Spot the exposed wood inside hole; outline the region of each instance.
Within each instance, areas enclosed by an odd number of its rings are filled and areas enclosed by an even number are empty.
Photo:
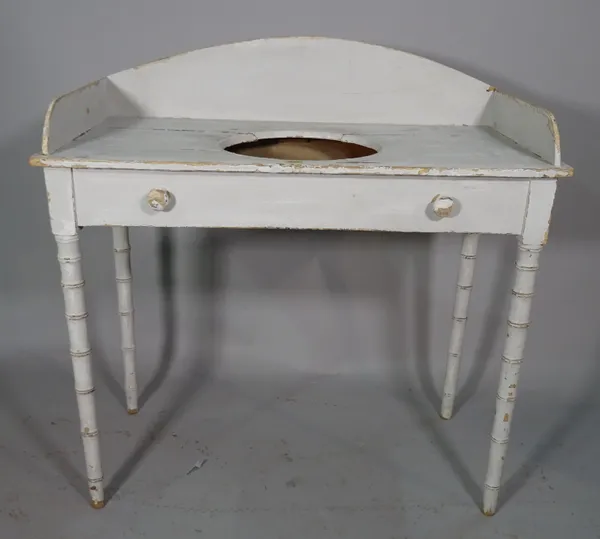
[[[279,137],[277,138],[266,138],[255,141],[240,143],[224,148],[230,152],[247,156],[287,160],[336,160],[365,157],[378,153],[373,149],[359,144],[337,140],[299,137]]]

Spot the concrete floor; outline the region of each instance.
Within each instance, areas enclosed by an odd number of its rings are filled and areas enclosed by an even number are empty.
[[[0,397],[0,431],[4,433],[0,450],[0,522],[2,537],[87,538],[270,538],[301,539],[322,537],[412,539],[442,537],[446,539],[600,537],[598,439],[597,417],[600,412],[600,399],[591,387],[573,407],[571,396],[557,391],[551,408],[548,391],[531,387],[523,394],[513,430],[500,511],[494,518],[483,517],[479,509],[494,401],[493,382],[488,375],[452,421],[444,422],[435,414],[436,398],[422,387],[423,377],[408,364],[395,376],[320,374],[268,369],[251,374],[205,373],[191,362],[187,375],[168,376],[147,400],[139,416],[125,414],[119,389],[110,371],[101,371],[97,392],[104,465],[110,499],[104,511],[88,507],[76,411],[67,362],[62,369],[29,368],[25,362],[4,372]],[[201,469],[187,473],[198,460]]]

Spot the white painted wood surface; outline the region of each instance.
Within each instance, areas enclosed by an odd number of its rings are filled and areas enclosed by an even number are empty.
[[[127,227],[113,227],[113,245],[118,303],[118,311],[120,319],[121,335],[121,346],[124,368],[124,383],[128,413],[132,415],[138,413],[138,396],[135,353],[134,318],[134,308],[132,284],[132,274],[131,270],[129,232]]]
[[[100,160],[67,157],[54,158],[53,153],[113,116],[253,121],[364,124],[383,124],[411,126],[492,126],[527,150],[536,154],[546,163],[558,168],[561,172],[549,171],[550,176],[568,176],[572,170],[560,161],[560,140],[555,120],[550,113],[499,92],[480,81],[441,64],[405,52],[357,42],[327,38],[273,38],[207,48],[164,59],[115,74],[58,98],[50,105],[45,121],[41,155],[33,156],[32,164],[41,166],[126,168],[153,167],[145,158],[119,159],[117,155],[106,155]],[[200,169],[192,163],[202,163],[201,159],[179,161],[167,158],[159,165],[164,169],[169,162],[173,170]],[[433,171],[432,175],[473,175],[447,166],[448,170]],[[426,168],[428,164],[419,162],[415,167]],[[413,169],[404,174],[417,174]],[[515,175],[498,173],[492,175]]]
[[[445,419],[451,419],[456,395],[457,384],[466,326],[470,295],[473,285],[473,281],[478,244],[480,234],[466,234],[463,240],[453,316],[452,328],[443,393],[441,416]]]
[[[489,98],[486,84],[460,72],[419,56],[375,45],[338,39],[297,37],[263,39],[196,50],[111,75],[110,80],[140,116],[324,122],[471,125],[477,123]]]
[[[451,179],[425,181],[419,178],[398,179],[337,176],[326,178],[320,176],[232,175],[201,173],[150,173],[139,171],[115,171],[73,170],[77,218],[81,226],[144,226],[167,227],[179,226],[257,228],[298,228],[432,232],[479,232],[520,234],[523,224],[528,194],[528,182],[480,179],[465,180]],[[168,211],[156,211],[148,204],[147,193],[156,188],[164,188],[171,193],[173,201]],[[437,194],[454,198],[455,206],[449,218],[439,218],[433,212],[432,203]]]
[[[75,214],[75,204],[73,190],[72,172],[71,169],[59,169],[45,168],[44,172],[49,213],[51,229],[53,234],[62,235],[71,235],[76,234],[77,228]]]
[[[548,239],[551,216],[557,185],[556,180],[547,180],[539,182],[532,182],[530,186],[530,190],[525,219],[521,236],[521,241],[526,245],[530,245],[545,244]]]
[[[84,283],[78,235],[55,235],[61,274],[61,282],[63,291],[75,386],[87,474],[88,485],[93,507],[100,508],[104,505],[103,477],[100,458],[99,431],[97,426],[91,356],[91,347],[88,336],[87,325],[87,314],[84,292]]]
[[[539,156],[546,161],[559,167],[562,165],[559,130],[556,120],[552,113],[540,107],[535,107],[530,104],[510,95],[494,90],[483,117],[483,123],[492,127],[500,133],[513,140],[521,146]]]
[[[487,473],[485,482],[483,510],[486,515],[492,515],[496,512],[501,478],[508,446],[510,430],[516,398],[521,364],[523,360],[527,333],[530,323],[530,315],[536,275],[542,246],[525,246],[520,243],[515,272],[515,281],[512,292],[507,325],[507,333],[502,360],[502,366],[496,402],[496,408],[491,437],[491,443]]]
[[[42,154],[49,154],[61,148],[103,121],[108,117],[105,88],[107,84],[106,78],[89,84],[53,100],[47,111],[43,129]]]
[[[340,174],[508,177],[559,177],[571,174],[571,169],[556,167],[518,146],[514,142],[488,127],[476,126],[401,126],[359,124],[295,123],[255,121],[248,122],[182,119],[132,118],[112,118],[44,160],[45,163],[69,167],[165,170],[195,170],[199,171]],[[241,155],[224,150],[230,145],[267,138],[298,135],[310,138],[323,138],[358,143],[378,151],[374,154],[361,158],[326,161],[290,161]]]

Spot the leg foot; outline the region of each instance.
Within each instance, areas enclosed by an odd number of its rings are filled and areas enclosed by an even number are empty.
[[[91,503],[90,504],[92,508],[97,509],[101,509],[105,507],[105,502],[103,501],[91,501]]]
[[[451,419],[453,411],[458,377],[468,310],[470,295],[472,289],[476,255],[479,238],[479,234],[466,234],[464,238],[461,253],[461,258],[453,316],[453,324],[449,349],[441,410],[440,414],[443,419]]]
[[[501,373],[496,402],[496,409],[492,432],[487,474],[484,489],[483,512],[487,515],[492,515],[496,512],[502,473],[508,446],[510,429],[516,399],[519,376],[530,319],[530,314],[538,262],[542,245],[524,245],[520,243],[516,266],[514,286],[512,292],[507,325],[507,333],[502,360]]]
[[[128,409],[127,412],[130,415],[134,415],[138,414],[139,409]]]

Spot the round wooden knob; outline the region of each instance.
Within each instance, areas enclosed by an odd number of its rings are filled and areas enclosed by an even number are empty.
[[[453,209],[454,205],[454,200],[450,197],[438,195],[432,200],[433,211],[438,217],[442,218],[449,217]]]
[[[160,188],[156,188],[149,191],[147,195],[147,202],[151,208],[157,211],[165,211],[168,207],[172,199],[172,195],[168,190]]]

